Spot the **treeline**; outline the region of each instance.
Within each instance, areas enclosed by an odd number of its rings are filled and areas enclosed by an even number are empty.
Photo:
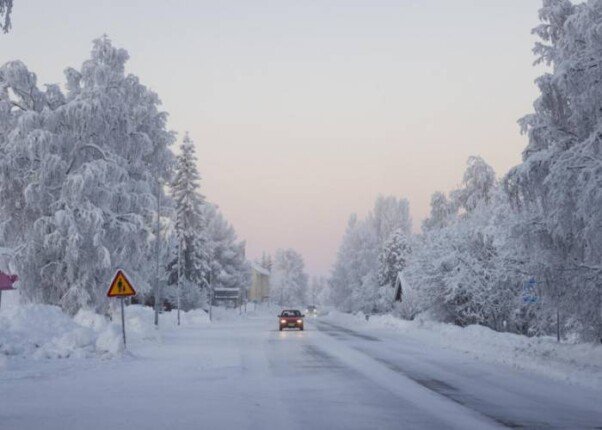
[[[129,53],[113,46],[107,36],[94,41],[91,56],[79,69],[66,68],[64,90],[58,85],[38,86],[36,76],[21,61],[11,61],[0,67],[0,246],[3,263],[19,275],[21,300],[59,305],[71,314],[84,307],[103,311],[107,305],[105,294],[107,284],[117,268],[125,269],[139,292],[138,300],[152,304],[158,274],[162,302],[175,303],[175,287],[180,284],[183,309],[204,306],[209,282],[215,287],[247,287],[250,271],[244,253],[245,243],[239,242],[233,229],[215,206],[205,201],[200,192],[200,180],[192,141],[185,135],[178,158],[171,150],[176,140],[175,133],[166,128],[167,114],[160,110],[159,96],[142,84],[137,76],[124,73]]]
[[[576,4],[566,0],[544,0],[540,13],[541,24],[533,30],[540,39],[534,49],[538,62],[547,64],[550,70],[536,80],[540,95],[534,103],[534,112],[518,121],[529,139],[522,161],[499,181],[491,168],[479,157],[469,158],[461,187],[448,195],[438,192],[432,195],[430,216],[424,221],[420,235],[412,235],[407,225],[407,214],[396,218],[397,227],[389,231],[378,228],[384,215],[377,213],[383,199],[379,199],[373,213],[363,220],[352,217],[340,249],[330,282],[332,301],[346,311],[395,312],[408,319],[426,311],[435,318],[460,325],[477,324],[524,334],[577,334],[583,340],[602,340],[602,37],[602,0]],[[406,286],[402,305],[395,305],[391,299],[392,276],[400,271]]]

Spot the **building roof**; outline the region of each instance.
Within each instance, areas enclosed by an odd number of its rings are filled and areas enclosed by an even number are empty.
[[[260,274],[268,276],[270,275],[270,271],[262,266],[255,262],[251,261],[251,266],[253,270]]]

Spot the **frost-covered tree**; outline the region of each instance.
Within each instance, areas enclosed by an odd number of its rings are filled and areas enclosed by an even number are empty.
[[[299,253],[292,249],[280,249],[275,252],[270,280],[271,296],[280,306],[292,306],[305,304],[307,300],[308,284],[308,277],[305,271],[305,265],[302,257]]]
[[[327,281],[325,277],[312,276],[311,280],[309,284],[308,292],[307,296],[308,300],[308,304],[314,305],[319,304],[323,304],[325,298],[324,296],[327,286]]]
[[[399,273],[405,269],[408,258],[411,252],[411,247],[407,237],[400,229],[394,231],[383,247],[379,255],[378,280],[380,286],[393,287]]]
[[[452,193],[455,205],[467,212],[473,211],[479,203],[488,204],[491,198],[491,195],[496,185],[495,172],[480,156],[470,156],[467,162],[467,166],[463,178],[463,187]]]
[[[105,290],[115,268],[124,268],[140,291],[147,289],[152,276],[149,268],[153,238],[153,221],[156,217],[156,194],[162,192],[157,183],[168,179],[173,156],[169,148],[174,135],[166,129],[166,113],[159,111],[159,97],[141,84],[135,75],[125,75],[126,51],[113,46],[107,36],[94,41],[91,57],[79,70],[67,68],[67,93],[63,94],[57,85],[47,86],[45,92],[38,89],[35,75],[19,62],[10,62],[0,68],[0,116],[9,120],[0,126],[11,128],[2,139],[3,156],[0,162],[0,218],[2,222],[0,241],[15,250],[16,264],[21,281],[21,295],[26,300],[57,304],[72,313],[83,307],[101,308],[106,305]]]
[[[523,131],[528,134],[529,142],[523,153],[523,162],[505,176],[502,187],[498,186],[493,169],[479,157],[469,157],[461,187],[448,195],[436,192],[431,198],[431,215],[424,221],[422,234],[413,241],[413,250],[403,273],[420,308],[443,320],[463,325],[476,323],[527,334],[552,333],[557,325],[580,334],[585,339],[602,339],[602,171],[602,0],[574,3],[568,0],[544,0],[539,14],[542,23],[533,30],[540,39],[534,50],[539,63],[546,63],[548,71],[536,80],[541,94],[534,104],[534,112],[519,120]],[[373,251],[382,244],[381,224],[373,219],[374,213],[363,220],[354,219],[348,227],[342,242],[330,282],[334,303],[346,311],[378,309],[378,296],[371,287],[374,281]],[[523,284],[530,279],[536,279],[535,300],[523,300]]]
[[[10,30],[11,26],[11,16],[13,5],[13,0],[0,0],[0,30],[1,28],[5,34]]]
[[[430,204],[430,216],[424,220],[422,226],[422,230],[437,229],[447,226],[451,217],[455,212],[454,208],[447,198],[444,193],[437,191],[432,194]]]
[[[539,14],[542,23],[533,30],[540,39],[534,50],[539,62],[547,64],[550,70],[537,79],[540,95],[534,103],[534,112],[519,120],[523,131],[528,134],[529,142],[523,153],[523,162],[508,173],[505,184],[516,208],[524,212],[522,225],[517,227],[525,233],[524,248],[530,250],[531,260],[535,262],[532,275],[540,282],[545,307],[556,309],[563,321],[587,339],[602,339],[602,228],[602,132],[602,37],[599,32],[602,25],[602,0],[596,0],[575,4],[567,0],[545,0]]]
[[[373,214],[372,221],[378,239],[380,243],[384,243],[391,235],[395,231],[399,229],[405,234],[410,234],[412,223],[409,211],[409,202],[406,198],[399,199],[393,196],[379,196],[376,200],[372,213]]]
[[[364,278],[372,271],[377,257],[378,241],[374,230],[368,222],[358,219],[356,215],[352,215],[349,220],[346,231],[341,242],[329,282],[332,301],[336,307],[344,311],[356,311],[363,307],[372,307],[373,300],[360,299],[359,295],[362,290]],[[370,288],[371,293],[374,288]]]
[[[359,220],[354,214],[350,219],[340,246],[329,283],[332,302],[340,309],[346,311],[381,312],[391,307],[381,289],[378,280],[378,257],[386,241],[394,231],[398,230],[409,236],[411,229],[411,219],[409,213],[409,205],[406,199],[378,196],[374,208],[365,219]]]
[[[513,316],[519,305],[520,272],[524,263],[517,248],[518,242],[512,236],[512,226],[515,221],[507,196],[498,185],[493,170],[479,157],[469,157],[462,187],[452,192],[452,204],[441,194],[434,194],[432,201],[431,216],[425,223],[422,236],[417,239],[403,276],[409,281],[415,304],[436,318],[460,325],[475,324],[484,324],[496,329],[503,329],[505,320],[507,326],[519,331],[520,322],[513,325]],[[454,208],[461,208],[464,212],[458,217],[454,212]]]
[[[268,270],[269,271],[271,271],[272,265],[272,259],[270,254],[263,252],[261,258],[257,261],[260,266]]]
[[[169,282],[172,287],[170,291],[169,299],[172,304],[176,305],[178,292],[173,290],[173,286],[180,289],[180,305],[182,309],[187,310],[200,307],[204,305],[208,296],[208,283],[210,268],[211,253],[204,210],[205,198],[200,192],[200,175],[197,168],[197,160],[194,144],[186,133],[180,148],[180,153],[177,157],[174,178],[171,184],[172,194],[175,206],[175,245],[173,249],[173,259],[169,266],[170,274]]]
[[[228,222],[215,205],[205,204],[205,214],[207,222],[207,229],[210,246],[212,251],[210,269],[210,279],[212,288],[238,288],[242,290],[246,290],[250,287],[251,279],[251,271],[250,266],[245,257],[245,241],[238,241],[235,230]]]

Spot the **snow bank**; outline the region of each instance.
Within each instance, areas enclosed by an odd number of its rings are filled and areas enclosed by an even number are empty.
[[[80,358],[94,356],[115,356],[123,351],[120,322],[111,322],[107,317],[83,309],[73,318],[62,312],[59,307],[46,305],[24,305],[8,307],[0,312],[0,357],[13,356],[32,357],[37,359],[46,358]],[[126,313],[127,318],[126,325],[131,339],[143,339],[156,338],[157,334],[152,325],[152,315],[149,323],[144,322],[144,310],[127,308]]]
[[[111,318],[86,310],[80,310],[73,318],[62,312],[59,307],[47,305],[29,305],[3,307],[0,312],[0,370],[5,366],[7,357],[31,357],[36,359],[53,358],[80,358],[96,356],[109,357],[120,355],[124,350],[122,338],[121,317],[119,308],[112,309]],[[125,308],[126,330],[128,345],[135,345],[141,342],[161,341],[163,329],[170,329],[176,326],[177,319],[176,312],[166,312],[161,315],[161,330],[157,330],[154,325],[154,313],[152,308],[136,305],[130,305]],[[207,326],[210,322],[207,313],[201,309],[181,313],[182,326],[191,327]]]
[[[0,316],[0,355],[9,356],[31,356],[35,358],[57,358],[86,356],[95,352],[95,343],[97,335],[93,329],[81,325],[64,313],[58,307],[43,305],[25,305],[10,307],[1,311]]]
[[[207,312],[201,309],[197,309],[184,312],[186,311],[181,311],[180,316],[181,326],[186,327],[199,327],[206,326],[210,324],[209,316]],[[176,310],[168,312],[162,313],[160,317],[161,321],[165,322],[165,325],[172,327],[177,327],[177,312]]]
[[[161,340],[161,333],[154,325],[154,309],[150,307],[139,305],[130,305],[125,308],[126,334],[128,341],[136,342],[137,341],[146,341],[148,340],[157,341]],[[121,332],[121,312],[117,306],[112,314],[112,320],[116,322],[117,327]]]
[[[508,365],[516,368],[538,372],[555,378],[582,385],[602,389],[602,345],[559,343],[552,337],[528,337],[511,333],[500,333],[483,326],[473,325],[464,328],[450,324],[445,324],[422,318],[412,321],[402,320],[391,315],[373,315],[367,322],[363,313],[353,315],[333,311],[323,318],[339,324],[352,324],[357,327],[398,333],[416,338],[429,343],[464,352],[484,361]]]

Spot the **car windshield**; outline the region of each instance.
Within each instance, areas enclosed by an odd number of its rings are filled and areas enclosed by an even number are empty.
[[[283,310],[281,316],[284,317],[297,317],[301,316],[301,315],[300,311],[296,310],[285,310],[284,312]]]

